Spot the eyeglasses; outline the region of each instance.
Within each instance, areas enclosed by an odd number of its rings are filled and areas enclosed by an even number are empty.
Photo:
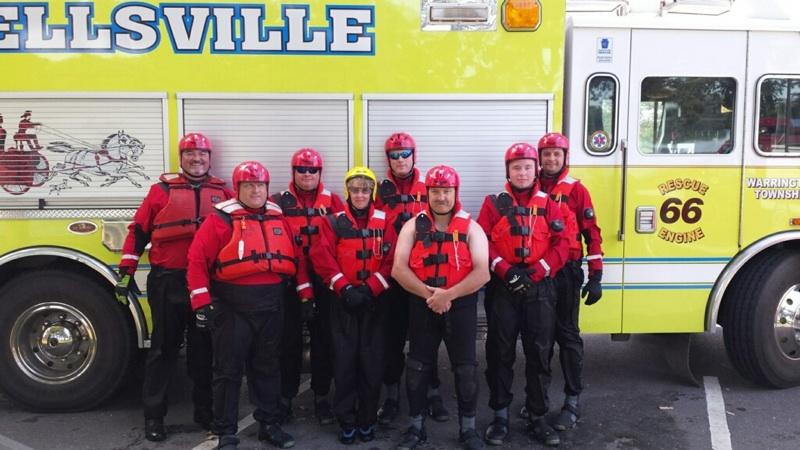
[[[348,192],[352,195],[360,195],[358,194],[367,195],[371,195],[372,193],[372,189],[368,188],[348,187]]]
[[[294,167],[293,169],[299,173],[303,174],[307,173],[311,174],[315,174],[319,172],[321,168],[313,167]]]
[[[413,150],[403,150],[401,151],[393,151],[388,153],[388,157],[393,160],[405,159],[410,157],[413,153]]]

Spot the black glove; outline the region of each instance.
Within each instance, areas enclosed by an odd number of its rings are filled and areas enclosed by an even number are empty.
[[[507,272],[505,276],[505,281],[510,292],[514,294],[524,294],[529,288],[533,286],[533,282],[526,270],[518,267],[511,267]]]
[[[582,297],[586,298],[585,305],[591,305],[599,301],[602,296],[602,288],[601,284],[602,272],[596,272],[590,275],[586,284],[582,290]]]
[[[313,320],[316,312],[316,306],[314,300],[309,299],[301,302],[301,317],[303,322],[309,322]]]
[[[127,268],[119,268],[119,280],[115,286],[115,296],[117,301],[124,306],[128,305],[129,294],[133,293],[136,295],[142,295],[136,283],[134,276],[129,272]]]
[[[195,311],[196,327],[201,330],[211,330],[216,317],[218,312],[213,303],[204,306],[200,308]]]
[[[346,309],[351,312],[355,312],[362,308],[366,304],[369,299],[369,297],[364,294],[362,290],[355,288],[351,285],[348,285],[344,290],[342,294],[345,304]]]
[[[371,290],[367,284],[363,284],[354,289],[359,290],[366,300],[366,306],[371,312],[376,310],[377,305],[377,297],[373,295]]]

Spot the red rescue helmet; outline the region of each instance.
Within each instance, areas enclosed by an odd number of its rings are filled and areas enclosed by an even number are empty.
[[[269,185],[270,177],[268,170],[260,163],[255,161],[246,161],[239,164],[234,168],[232,176],[232,182],[234,190],[238,195],[238,190],[240,182],[263,182]]]
[[[433,188],[450,187],[455,188],[455,202],[453,208],[454,211],[459,211],[461,208],[459,197],[460,177],[454,168],[444,165],[438,165],[429,169],[425,178],[425,185],[427,189]],[[429,194],[429,203],[431,199]]]
[[[414,140],[410,134],[403,132],[399,132],[391,135],[385,142],[384,148],[387,156],[389,152],[401,150],[412,150],[412,163],[416,163],[416,145]]]
[[[524,142],[520,142],[511,145],[505,152],[506,179],[509,177],[508,167],[510,162],[521,159],[531,159],[535,161],[536,166],[536,170],[538,173],[539,157],[538,152],[533,145]]]
[[[548,133],[543,136],[539,139],[538,146],[539,152],[546,148],[559,148],[564,150],[565,160],[569,150],[569,142],[567,138],[563,135],[559,133]]]
[[[305,167],[322,169],[323,165],[323,160],[319,152],[312,148],[301,148],[294,153],[291,159],[291,164],[292,168],[297,167]]]
[[[444,165],[437,165],[428,170],[425,179],[425,184],[426,188],[441,187],[449,187],[458,188],[460,184],[460,179],[458,173],[451,167]]]
[[[210,141],[207,137],[200,133],[188,133],[182,137],[179,143],[179,152],[198,149],[199,150],[204,150],[210,152],[212,151],[212,147]]]

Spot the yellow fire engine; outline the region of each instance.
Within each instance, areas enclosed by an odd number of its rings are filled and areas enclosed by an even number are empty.
[[[364,163],[380,173],[386,170],[382,141],[395,130],[411,132],[419,147],[417,163],[423,170],[442,161],[455,166],[462,176],[462,203],[475,215],[484,196],[503,187],[503,150],[514,141],[535,141],[547,131],[564,129],[572,141],[571,167],[592,191],[604,235],[606,292],[601,303],[582,310],[582,329],[594,333],[698,333],[723,325],[729,353],[742,374],[755,381],[780,387],[800,382],[800,264],[797,198],[800,176],[795,159],[800,153],[800,26],[783,21],[727,18],[737,12],[675,19],[675,8],[648,16],[575,13],[567,20],[564,1],[498,0],[411,0],[400,2],[357,0],[264,1],[249,3],[223,0],[214,2],[0,2],[0,53],[6,69],[0,100],[0,346],[0,386],[14,401],[39,410],[88,409],[109,397],[125,378],[136,348],[148,347],[148,309],[144,296],[125,309],[114,302],[112,290],[127,222],[159,173],[177,169],[177,139],[186,132],[201,131],[213,141],[212,173],[227,178],[237,162],[257,158],[271,170],[273,191],[287,186],[291,153],[299,147],[316,147],[325,157],[324,183],[336,187],[349,167]],[[147,276],[144,260],[136,277]]]

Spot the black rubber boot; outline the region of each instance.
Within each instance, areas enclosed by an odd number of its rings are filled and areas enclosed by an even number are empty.
[[[375,439],[374,425],[365,428],[359,427],[358,432],[359,439],[363,442],[369,442]]]
[[[497,446],[503,445],[509,433],[508,419],[496,416],[492,422],[487,428],[485,432],[485,440],[487,444]]]
[[[223,435],[219,437],[217,450],[235,450],[238,448],[239,438],[235,435]]]
[[[444,422],[448,421],[450,417],[449,412],[444,406],[442,397],[439,395],[435,395],[428,398],[428,412],[430,416],[434,420],[438,422]]]
[[[292,448],[295,444],[295,440],[291,435],[283,431],[280,425],[276,423],[271,425],[263,423],[259,423],[258,439],[261,441],[266,441],[278,448]]]
[[[166,440],[166,433],[163,421],[163,418],[155,418],[153,419],[145,419],[145,438],[149,441],[157,442]]]
[[[459,437],[459,441],[461,444],[463,449],[468,450],[483,450],[485,447],[483,440],[479,436],[474,428],[471,428],[464,431],[460,432]]]
[[[553,422],[553,428],[560,431],[570,430],[576,426],[580,416],[580,412],[578,404],[578,396],[571,396],[566,399],[560,412]]]
[[[399,401],[389,398],[387,398],[377,413],[378,417],[378,422],[383,425],[387,425],[392,423],[395,419],[399,411]]]
[[[339,442],[345,445],[351,445],[355,443],[356,436],[356,432],[355,428],[347,428],[349,429],[342,428],[340,432],[339,438]]]
[[[401,441],[396,448],[396,450],[413,450],[419,445],[425,443],[427,440],[427,434],[424,427],[420,429],[413,426],[410,426],[403,435]]]
[[[560,438],[558,434],[547,422],[543,416],[536,418],[529,423],[529,431],[536,440],[547,446],[556,446],[560,445]]]

